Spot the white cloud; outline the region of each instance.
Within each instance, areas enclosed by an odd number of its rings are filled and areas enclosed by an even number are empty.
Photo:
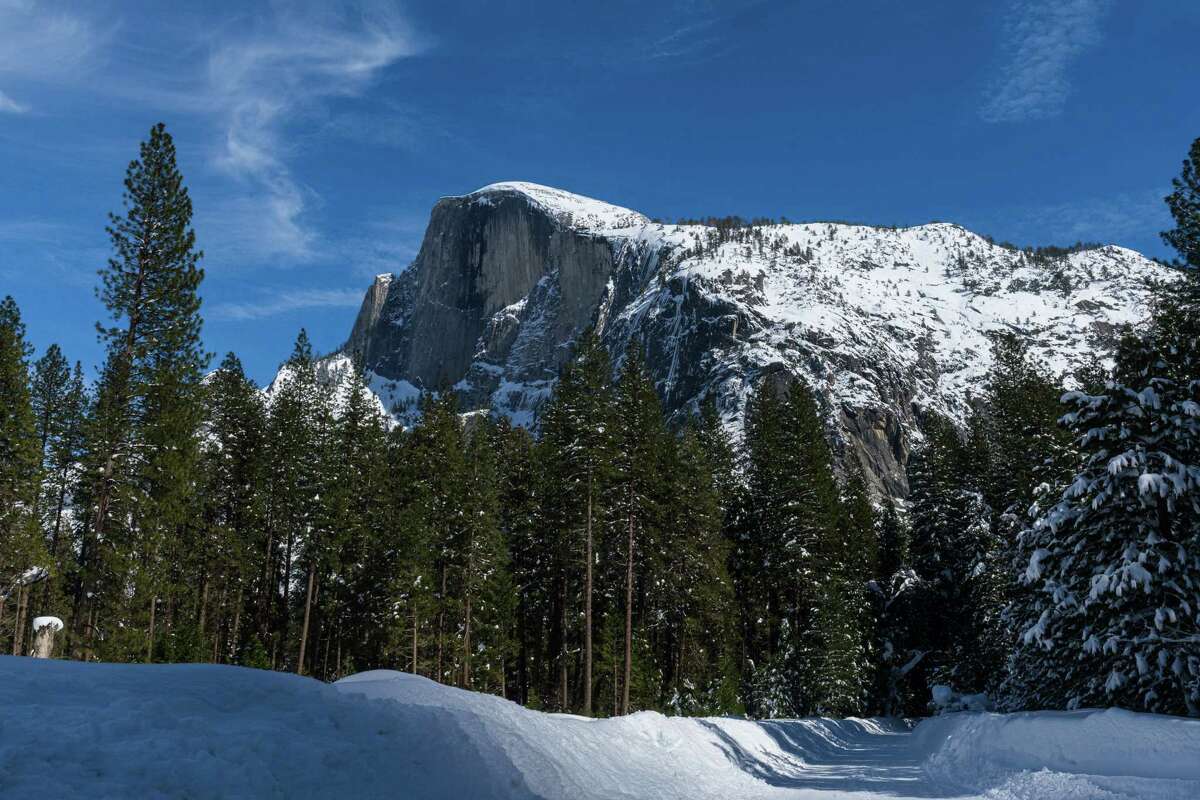
[[[987,122],[1012,122],[1050,117],[1059,113],[1071,91],[1069,67],[1084,51],[1100,42],[1100,24],[1110,5],[1110,0],[1014,0],[1010,7],[1003,35],[1006,61],[979,114]]]
[[[29,111],[29,106],[18,102],[7,95],[2,91],[0,91],[0,113],[8,113],[21,114]]]
[[[364,289],[299,289],[285,291],[268,297],[258,302],[219,303],[208,309],[208,316],[215,319],[238,320],[253,320],[302,309],[325,307],[358,307],[362,303],[365,293]]]
[[[50,9],[34,0],[0,0],[0,29],[3,33],[3,44],[0,48],[0,78],[11,87],[6,91],[0,88],[0,113],[27,113],[30,109],[30,102],[12,97],[11,85],[43,82],[74,73],[95,57],[100,49],[104,47],[115,28],[112,24],[100,24],[80,14],[56,8]]]
[[[229,204],[243,213],[222,215],[233,226],[242,218],[252,227],[243,238],[263,256],[281,255],[297,261],[317,256],[317,238],[302,220],[314,197],[293,174],[288,165],[288,126],[325,99],[358,96],[391,64],[420,50],[421,44],[392,5],[375,5],[341,13],[279,6],[251,32],[224,42],[212,51],[206,69],[206,105],[213,108],[221,121],[222,137],[214,161],[219,168],[244,184],[249,190]]]

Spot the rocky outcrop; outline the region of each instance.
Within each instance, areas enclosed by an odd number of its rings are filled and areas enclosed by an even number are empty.
[[[856,462],[878,494],[905,495],[904,465],[928,412],[962,420],[989,364],[989,334],[1001,330],[1017,332],[1055,372],[1067,372],[1142,313],[1143,279],[1167,270],[1132,251],[1110,246],[1049,259],[1003,248],[952,224],[936,224],[900,229],[820,223],[728,229],[654,223],[636,212],[534,184],[505,183],[436,203],[417,260],[397,277],[382,276],[370,287],[344,353],[361,353],[381,400],[403,418],[420,390],[456,389],[466,410],[486,409],[531,426],[577,336],[594,325],[618,364],[631,341],[642,346],[666,409],[678,421],[712,397],[733,435],[739,438],[748,392],[757,381],[805,381],[820,398],[839,463]]]

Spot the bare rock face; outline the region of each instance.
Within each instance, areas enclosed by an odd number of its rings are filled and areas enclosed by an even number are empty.
[[[381,401],[403,419],[419,391],[458,390],[466,411],[483,409],[535,428],[538,412],[579,334],[594,325],[618,365],[630,342],[640,343],[668,413],[679,423],[712,397],[734,438],[740,438],[748,393],[759,380],[768,379],[781,389],[799,379],[813,389],[825,412],[829,436],[840,463],[858,463],[877,495],[905,496],[904,468],[925,416],[934,412],[962,421],[990,363],[989,334],[1003,330],[1022,335],[1053,372],[1066,373],[1109,342],[1118,326],[1143,315],[1144,277],[1169,275],[1168,270],[1129,250],[1108,246],[1046,259],[998,246],[955,225],[939,223],[903,229],[816,223],[731,228],[658,224],[633,211],[535,184],[505,183],[437,202],[415,263],[396,277],[382,276],[370,287],[344,352],[361,354]]]

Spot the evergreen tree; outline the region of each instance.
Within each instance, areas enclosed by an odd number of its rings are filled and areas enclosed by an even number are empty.
[[[125,174],[125,215],[110,215],[109,233],[115,254],[101,272],[102,288],[98,293],[114,322],[98,328],[108,353],[98,389],[99,396],[87,438],[87,500],[91,509],[83,540],[84,576],[77,597],[77,618],[84,613],[85,650],[95,646],[97,625],[107,621],[106,654],[127,657],[140,647],[148,660],[153,657],[159,600],[165,600],[165,627],[171,632],[176,596],[187,589],[172,565],[178,564],[188,527],[194,524],[194,472],[199,449],[200,379],[208,357],[201,349],[198,287],[203,277],[191,224],[192,205],[177,166],[174,143],[162,124],[156,125]]]
[[[4,622],[4,609],[11,594],[16,594],[11,640],[13,655],[24,654],[24,637],[34,580],[45,575],[47,559],[41,539],[35,510],[38,494],[41,460],[36,418],[31,403],[28,364],[31,349],[25,341],[25,329],[17,305],[10,295],[0,301],[0,625]]]
[[[666,548],[662,521],[667,485],[666,468],[670,463],[673,443],[664,423],[660,401],[646,370],[641,349],[635,345],[627,350],[617,383],[615,400],[616,450],[613,460],[614,474],[611,488],[613,529],[610,541],[610,563],[623,565],[623,576],[609,576],[610,585],[620,585],[623,590],[619,604],[624,616],[620,713],[629,714],[634,680],[634,657],[636,644],[635,619],[639,611],[652,620],[649,605],[662,606],[663,598],[651,597],[646,579],[664,572],[671,555]],[[648,688],[653,682],[643,668],[638,683]],[[640,697],[639,705],[657,701],[658,697]]]
[[[197,625],[199,637],[212,644],[207,657],[218,663],[231,660],[244,663],[253,649],[266,647],[253,626],[256,599],[267,592],[268,542],[265,531],[266,428],[268,416],[260,393],[245,374],[237,356],[229,352],[207,382],[204,433],[200,470],[203,523],[198,546],[192,555],[200,576]]]
[[[68,574],[73,572],[74,560],[67,546],[68,534],[64,520],[69,511],[70,491],[81,454],[83,425],[88,402],[81,366],[77,361],[72,371],[58,346],[52,344],[35,364],[32,385],[32,403],[42,455],[42,477],[38,503],[38,516],[45,539],[51,573],[43,585],[41,600],[44,612],[64,617],[68,616],[65,591]]]
[[[597,594],[595,564],[604,543],[599,540],[603,532],[615,444],[616,421],[614,417],[611,362],[595,331],[582,334],[575,357],[564,366],[554,393],[543,413],[538,457],[541,464],[540,492],[544,505],[543,522],[550,534],[548,543],[554,559],[550,570],[553,575],[548,638],[556,668],[542,693],[544,697],[557,696],[557,707],[566,710],[572,706],[569,683],[571,643],[574,637],[568,621],[574,616],[574,587],[580,587],[582,631],[578,638],[582,652],[580,684],[582,698],[581,709],[586,715],[593,712],[596,611]]]
[[[293,569],[302,548],[306,549],[305,590],[309,568],[320,555],[318,520],[326,460],[322,435],[329,410],[328,392],[318,380],[310,343],[306,332],[302,329],[274,387],[267,427],[267,491],[268,579],[263,587],[268,593],[260,599],[260,640],[270,643],[269,649],[272,666],[284,665],[298,668],[298,654],[293,658]]]
[[[846,705],[848,694],[860,703],[861,662],[864,633],[855,623],[861,620],[861,597],[849,579],[852,569],[843,542],[842,509],[819,411],[812,393],[802,384],[794,384],[782,399],[768,381],[763,381],[750,402],[747,415],[747,486],[736,546],[735,568],[742,596],[749,680],[747,704],[758,715],[799,716]]]
[[[462,655],[462,687],[481,691],[492,691],[502,695],[506,693],[506,668],[511,652],[511,629],[516,606],[508,547],[500,526],[499,498],[500,484],[492,441],[494,435],[491,423],[484,418],[470,432],[466,447],[468,470],[466,474],[461,537],[457,547],[459,579],[463,610]]]
[[[316,573],[312,673],[328,680],[365,668],[390,662],[390,634],[400,620],[390,599],[391,570],[395,569],[398,542],[389,534],[388,440],[385,425],[376,399],[370,394],[360,362],[353,364],[349,391],[339,408],[332,432],[324,489],[321,500],[325,553]]]
[[[1065,418],[1087,460],[1058,502],[1042,512],[1022,538],[1029,562],[1022,578],[1035,596],[1018,621],[1022,648],[1035,651],[1021,662],[1033,672],[1012,704],[1027,707],[1080,707],[1088,705],[1121,705],[1139,710],[1200,714],[1200,614],[1194,599],[1200,587],[1200,546],[1197,521],[1200,478],[1197,455],[1196,381],[1184,386],[1164,376],[1164,364],[1144,342],[1127,342],[1121,371],[1137,379],[1137,383],[1111,382],[1104,395],[1068,394],[1066,400],[1075,408]]]
[[[536,684],[537,666],[545,662],[545,643],[550,601],[550,546],[546,543],[547,527],[541,524],[540,499],[537,493],[538,475],[533,438],[524,428],[511,426],[505,417],[498,422],[493,440],[499,472],[499,526],[509,549],[516,602],[514,613],[512,681],[506,683],[505,696],[525,705],[535,705],[538,698]]]
[[[928,696],[921,682],[948,684],[962,692],[989,691],[1000,676],[1005,650],[998,618],[1004,599],[996,594],[1001,549],[993,534],[991,511],[977,487],[980,474],[977,466],[990,458],[977,452],[981,444],[976,436],[966,443],[948,420],[935,416],[925,424],[925,446],[911,457],[909,466],[911,539],[908,551],[919,589],[910,601],[907,643],[900,660],[906,663],[919,656],[919,668],[907,672],[909,703]]]
[[[740,648],[734,618],[733,588],[727,569],[730,548],[724,535],[721,491],[705,446],[695,427],[688,425],[671,451],[673,458],[667,469],[668,481],[660,546],[662,557],[652,577],[659,588],[652,593],[651,617],[664,621],[655,639],[654,658],[660,666],[663,684],[661,692],[663,705],[677,713],[698,714],[735,713],[741,711],[736,656]]]
[[[1200,270],[1200,137],[1190,147],[1188,157],[1184,160],[1180,176],[1172,181],[1173,192],[1164,199],[1177,226],[1161,235],[1163,240],[1178,252],[1181,265]]]

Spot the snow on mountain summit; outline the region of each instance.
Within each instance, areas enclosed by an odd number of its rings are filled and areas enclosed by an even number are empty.
[[[419,254],[410,269],[370,287],[346,350],[362,354],[374,385],[387,387],[385,405],[399,397],[398,419],[412,410],[418,392],[454,386],[464,411],[487,410],[532,427],[579,333],[594,326],[617,364],[631,342],[641,346],[666,410],[678,421],[712,399],[736,440],[740,435],[748,394],[758,381],[805,381],[819,398],[838,459],[855,459],[876,492],[902,496],[907,490],[903,465],[930,412],[962,422],[990,364],[992,335],[1013,332],[1057,375],[1068,376],[1092,354],[1108,353],[1121,326],[1143,318],[1148,279],[1167,279],[1173,271],[1131,250],[1114,246],[1034,251],[1000,245],[950,222],[900,228],[825,222],[749,224],[729,219],[706,224],[662,224],[637,212],[551,187],[525,182],[502,182],[436,203]]]
[[[490,204],[498,194],[516,194],[524,197],[566,225],[577,229],[601,231],[627,229],[649,224],[650,220],[638,212],[571,192],[530,182],[510,181],[493,183],[463,197],[475,203]]]

